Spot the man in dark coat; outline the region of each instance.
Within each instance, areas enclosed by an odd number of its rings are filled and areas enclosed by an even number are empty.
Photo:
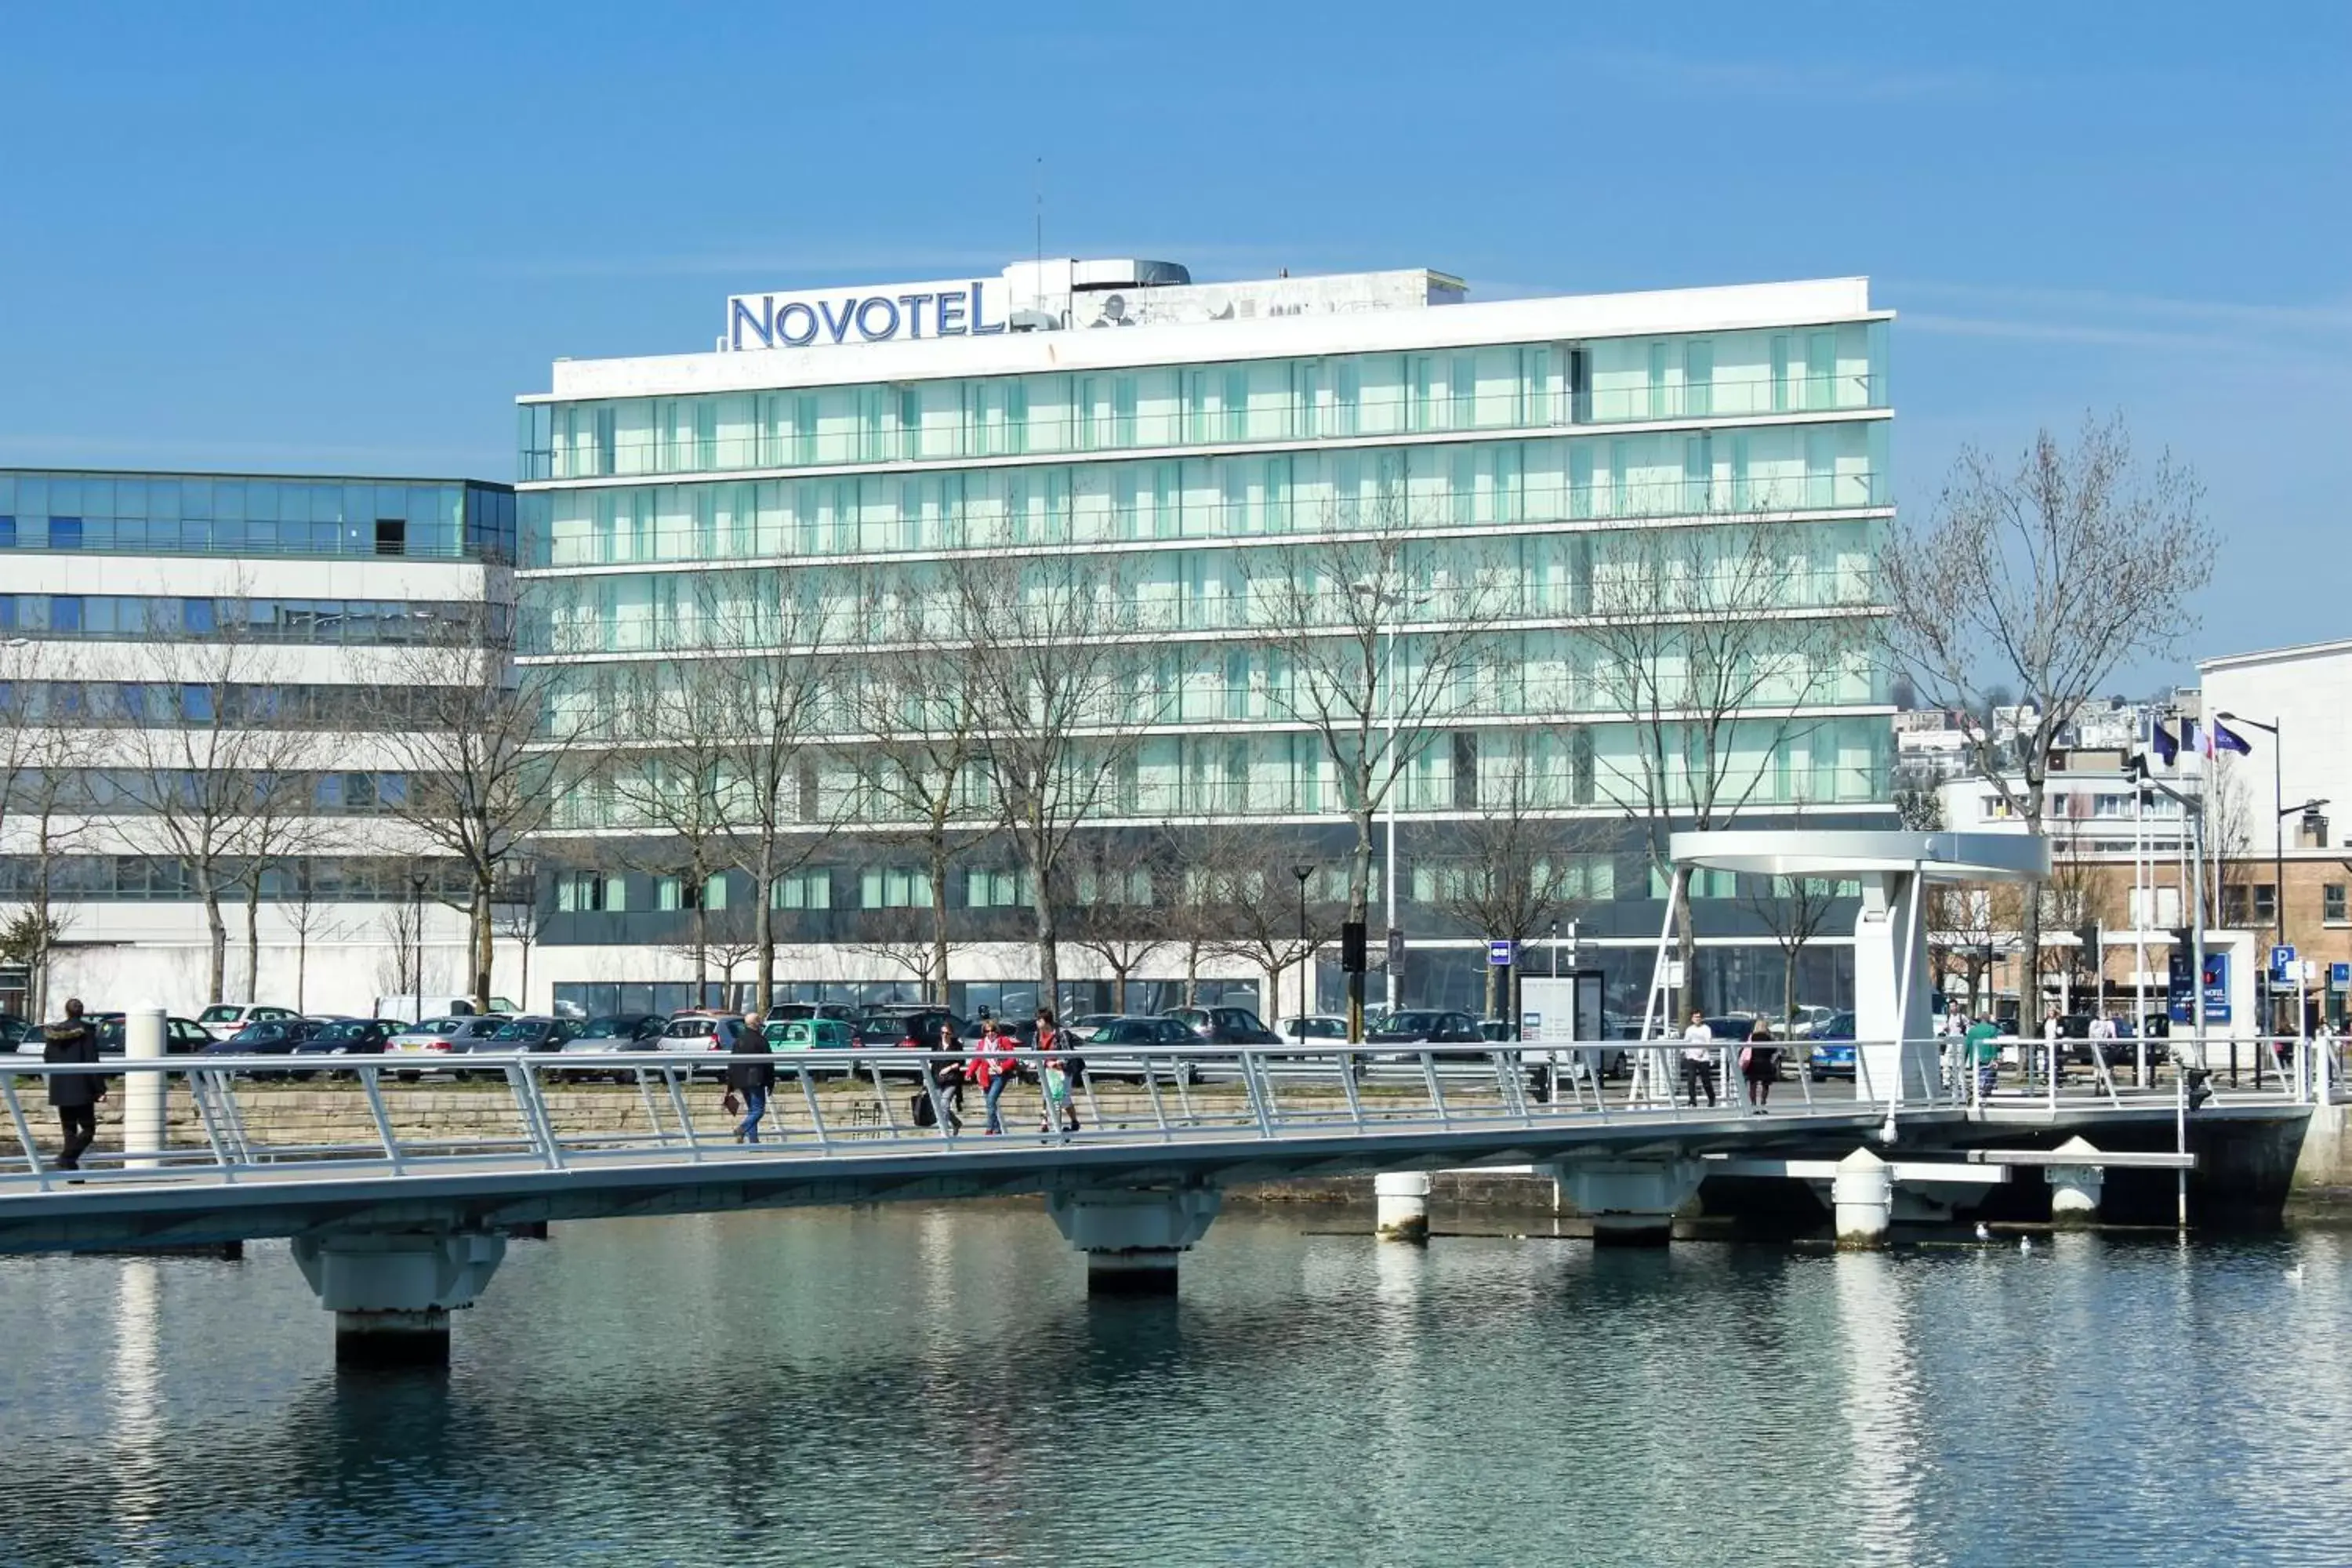
[[[96,1129],[96,1102],[107,1093],[106,1079],[97,1074],[55,1074],[48,1077],[48,1101],[58,1110],[63,1132],[63,1144],[56,1168],[69,1171],[79,1169],[79,1160],[94,1140]],[[100,1060],[97,1029],[85,1019],[83,1003],[77,998],[67,1001],[65,1020],[44,1027],[44,1060],[48,1063],[95,1064]]]
[[[731,1060],[726,1070],[728,1087],[740,1096],[744,1115],[735,1132],[736,1142],[760,1142],[760,1127],[775,1079],[775,1069],[771,1060]],[[763,1015],[751,1012],[744,1016],[740,1037],[732,1048],[737,1057],[753,1056],[763,1058],[772,1055],[772,1048],[765,1035]]]

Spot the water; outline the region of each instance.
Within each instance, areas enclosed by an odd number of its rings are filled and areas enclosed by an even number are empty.
[[[1301,1231],[1328,1218],[1227,1214],[1189,1258],[1175,1302],[1087,1302],[1080,1263],[1034,1210],[905,1207],[582,1224],[513,1247],[480,1307],[462,1316],[447,1376],[337,1376],[330,1329],[280,1246],[256,1247],[243,1264],[85,1258],[0,1260],[0,1562],[11,1564],[1071,1564],[2330,1563],[2352,1562],[2348,1237],[2326,1231],[2230,1242],[2054,1237],[2032,1253],[1958,1246],[1874,1257],[1713,1244],[1612,1254],[1555,1239],[1442,1239],[1425,1251]]]

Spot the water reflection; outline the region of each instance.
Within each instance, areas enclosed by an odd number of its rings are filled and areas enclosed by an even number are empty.
[[[336,1376],[326,1323],[279,1247],[235,1267],[111,1259],[0,1261],[0,1342],[32,1347],[0,1373],[0,1442],[16,1491],[46,1506],[0,1511],[0,1561],[267,1564],[1017,1563],[2336,1563],[2352,1520],[2352,1471],[2338,1436],[2347,1379],[2333,1353],[2352,1303],[2338,1236],[2175,1247],[2078,1237],[2036,1250],[1961,1247],[1861,1258],[1723,1245],[1609,1253],[1555,1239],[1444,1240],[1423,1251],[1229,1212],[1192,1256],[1175,1300],[1088,1300],[1082,1262],[1034,1211],[873,1209],[576,1226],[513,1250],[440,1379]]]

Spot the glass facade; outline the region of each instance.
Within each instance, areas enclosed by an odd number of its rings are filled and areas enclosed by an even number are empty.
[[[472,481],[16,469],[0,469],[0,550],[163,554],[408,556],[510,563],[517,546],[514,494],[509,487]]]
[[[1368,527],[1408,530],[1402,569],[1430,620],[1473,604],[1495,619],[1486,667],[1434,707],[1454,739],[1419,754],[1397,787],[1405,812],[1473,811],[1511,780],[1542,807],[1601,812],[1640,790],[1646,731],[1625,721],[1629,687],[1596,623],[1706,610],[1710,573],[1770,571],[1770,611],[1791,619],[1754,637],[1745,653],[1769,667],[1744,693],[1757,718],[1737,718],[1712,739],[1746,804],[1874,805],[1886,801],[1893,745],[1882,714],[1888,695],[1864,636],[1874,602],[1874,560],[1890,511],[1885,323],[1870,320],[1781,330],[1116,370],[527,405],[522,409],[522,652],[561,665],[552,727],[625,744],[694,678],[692,660],[772,644],[781,604],[833,646],[854,647],[879,616],[953,643],[959,557],[998,554],[1049,571],[1075,553],[1099,558],[1088,624],[1139,645],[1131,677],[1086,718],[1145,731],[1108,805],[1121,819],[1328,816],[1340,811],[1340,779],[1319,736],[1297,722],[1297,679],[1266,625],[1297,609],[1261,585],[1311,566],[1321,542]],[[824,815],[873,821],[887,807],[862,799],[856,762],[816,763],[812,794]],[[564,799],[563,826],[628,828],[627,791],[586,784]],[[819,705],[819,723],[851,731],[859,674],[852,658]],[[1685,584],[1664,584],[1656,541],[1670,529]],[[1331,626],[1349,623],[1348,584],[1323,591]],[[865,907],[896,907],[887,885],[858,889]]]

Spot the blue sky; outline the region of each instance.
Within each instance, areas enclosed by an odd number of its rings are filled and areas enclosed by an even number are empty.
[[[569,5],[0,6],[0,463],[511,474],[512,395],[545,386],[551,359],[707,346],[730,290],[991,268],[1031,249],[1041,157],[1049,252],[1165,256],[1210,277],[1428,264],[1466,276],[1476,295],[1657,287],[1864,272],[1895,310],[1898,500],[1923,515],[1960,443],[2019,449],[2038,425],[2120,408],[2149,450],[2168,445],[2200,470],[2225,546],[2180,659],[2126,671],[2117,685],[2154,686],[2201,655],[2340,635],[2341,469],[2351,426],[2352,8],[2336,5]]]

